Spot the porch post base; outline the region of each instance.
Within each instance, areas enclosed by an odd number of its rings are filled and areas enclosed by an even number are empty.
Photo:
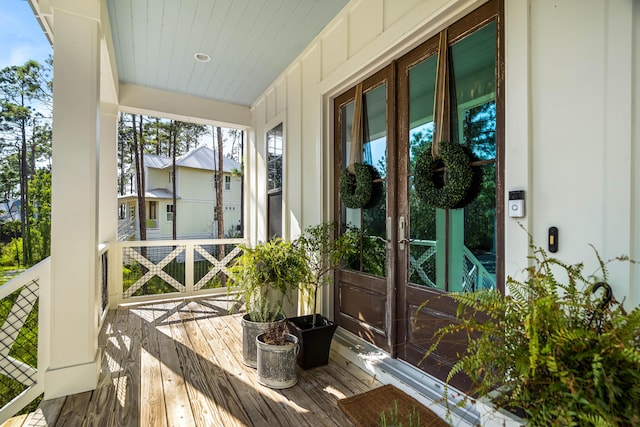
[[[93,390],[96,388],[101,365],[101,352],[98,351],[93,361],[82,364],[52,369],[48,369],[45,373],[45,394],[44,399],[52,399]]]

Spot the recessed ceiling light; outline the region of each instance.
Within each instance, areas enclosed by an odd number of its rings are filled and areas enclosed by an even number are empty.
[[[205,63],[210,62],[211,58],[208,54],[200,52],[194,54],[194,59],[199,62]]]

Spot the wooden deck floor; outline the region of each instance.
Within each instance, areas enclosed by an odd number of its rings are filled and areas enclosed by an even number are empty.
[[[297,385],[289,389],[276,391],[260,385],[255,381],[255,370],[242,364],[242,352],[240,315],[228,315],[224,297],[157,303],[123,307],[109,313],[100,336],[100,345],[103,349],[102,371],[97,389],[93,391],[45,402],[45,416],[47,426],[204,426],[271,426],[347,426],[352,425],[338,407],[337,400],[380,386],[374,379],[333,352],[329,365],[306,371],[298,370],[299,380]]]

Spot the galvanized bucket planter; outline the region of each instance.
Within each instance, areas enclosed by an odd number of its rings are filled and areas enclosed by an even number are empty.
[[[297,365],[296,361],[299,348],[298,338],[291,334],[285,334],[286,345],[278,345],[268,344],[263,341],[265,334],[261,334],[256,337],[257,353],[257,379],[258,383],[274,389],[282,389],[294,386],[297,382]]]
[[[242,318],[243,340],[242,339],[243,347],[243,361],[248,367],[256,368],[257,362],[256,337],[261,334],[272,328],[275,323],[284,322],[284,316],[280,315],[276,322],[255,322],[250,320],[249,314],[245,314]]]

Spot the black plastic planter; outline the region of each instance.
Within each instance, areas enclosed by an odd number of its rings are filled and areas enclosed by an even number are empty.
[[[310,369],[319,366],[327,365],[328,363],[330,349],[332,338],[337,328],[337,324],[317,314],[315,327],[312,327],[312,315],[287,318],[287,325],[290,333],[299,339],[300,349],[297,358],[298,365],[303,369]]]

